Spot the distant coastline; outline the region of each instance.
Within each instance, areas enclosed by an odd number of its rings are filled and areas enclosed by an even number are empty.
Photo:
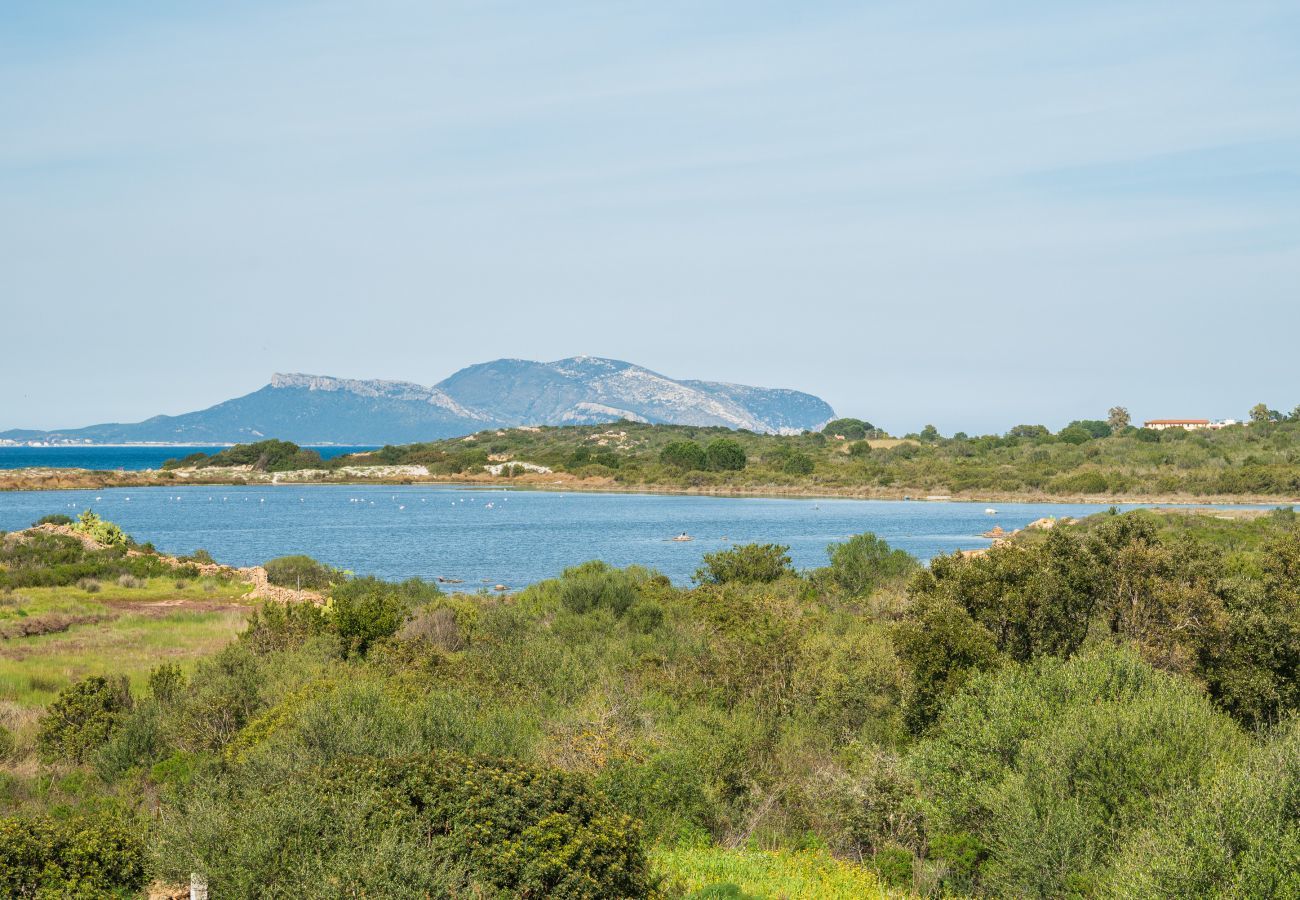
[[[1173,493],[1090,494],[1058,495],[1039,492],[991,491],[920,493],[914,489],[875,486],[787,485],[703,486],[621,483],[610,477],[578,477],[564,473],[531,474],[505,479],[489,475],[453,476],[394,473],[391,466],[374,466],[374,475],[308,470],[276,473],[214,471],[200,476],[197,470],[99,471],[50,467],[0,470],[0,493],[18,491],[90,490],[193,485],[230,486],[305,487],[325,485],[431,485],[555,492],[628,493],[745,498],[845,499],[919,502],[1086,504],[1101,506],[1117,504],[1147,504],[1187,506],[1246,505],[1275,506],[1300,505],[1300,498],[1257,494],[1196,495]]]

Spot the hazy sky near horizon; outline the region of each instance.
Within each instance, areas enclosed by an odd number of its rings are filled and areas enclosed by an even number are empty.
[[[504,356],[544,359],[586,354],[627,359],[672,376],[799,388],[898,433],[933,422],[945,433],[1001,431],[1022,420],[1056,426],[1124,403],[1135,416],[1241,417],[1258,400],[1287,411],[1300,402],[1300,6],[1295,0],[1035,2],[377,2],[84,3],[5,4],[0,61],[0,427],[54,428],[190,411],[261,387],[275,370],[436,382],[464,365]]]

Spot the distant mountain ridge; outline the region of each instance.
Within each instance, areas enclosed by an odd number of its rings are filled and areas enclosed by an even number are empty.
[[[0,433],[0,440],[111,443],[225,443],[277,438],[304,444],[359,444],[407,443],[459,436],[490,428],[529,425],[599,424],[624,418],[642,422],[741,428],[764,433],[791,433],[817,428],[835,416],[831,407],[820,398],[799,391],[710,382],[676,380],[626,361],[582,356],[550,362],[505,359],[469,366],[431,387],[403,381],[351,379],[298,373],[274,374],[269,384],[254,392],[198,411],[175,416],[158,416],[133,424],[112,423],[58,431],[13,430]]]

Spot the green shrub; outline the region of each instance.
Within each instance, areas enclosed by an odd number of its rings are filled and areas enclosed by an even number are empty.
[[[1153,669],[1130,651],[1108,649],[1063,662],[1050,659],[978,678],[948,705],[932,730],[911,754],[912,764],[927,795],[927,826],[932,833],[973,835],[985,857],[976,870],[979,884],[998,896],[1060,896],[1094,892],[1121,837],[1152,821],[1164,801],[1185,786],[1205,782],[1217,763],[1240,752],[1245,739],[1193,684]]]
[[[794,475],[809,475],[815,470],[815,461],[809,454],[795,451],[786,456],[781,465],[781,469],[784,473]]]
[[[885,582],[902,578],[918,568],[917,560],[904,551],[891,549],[887,542],[871,533],[864,533],[850,538],[847,542],[831,545],[826,549],[830,560],[829,572],[832,578],[844,591],[853,596],[863,596],[869,594]]]
[[[825,425],[821,430],[823,434],[839,435],[850,441],[858,441],[867,437],[869,432],[875,432],[874,426],[867,422],[854,418],[841,418],[832,420]]]
[[[705,469],[708,465],[706,450],[694,441],[673,441],[664,447],[660,453],[660,461],[665,465],[685,471]]]
[[[104,744],[121,725],[133,705],[125,677],[90,676],[65,689],[48,708],[39,723],[37,745],[40,758],[46,762],[81,762],[92,752]]]
[[[73,524],[74,520],[70,517],[64,514],[50,514],[42,517],[32,524],[34,528],[43,525],[69,526]]]
[[[262,706],[261,687],[263,680],[254,653],[241,643],[225,647],[217,656],[200,662],[175,713],[175,735],[182,748],[193,751],[223,749]]]
[[[370,577],[349,580],[335,587],[331,594],[330,620],[347,652],[364,655],[372,644],[395,634],[413,607],[440,596],[437,587],[415,578],[401,583],[389,583]]]
[[[110,897],[128,898],[143,888],[146,876],[145,848],[139,839],[119,826],[89,822],[59,821],[43,818],[0,818],[0,896],[16,898],[67,898],[77,900]]]
[[[240,635],[239,641],[257,653],[266,653],[285,650],[299,646],[311,638],[326,633],[330,630],[330,623],[322,608],[311,602],[285,603],[270,601],[255,609],[249,619],[247,627]]]
[[[645,896],[655,887],[642,846],[638,822],[613,810],[582,776],[504,761],[441,753],[395,759],[351,758],[271,784],[249,781],[233,793],[194,791],[188,798],[188,816],[165,822],[160,859],[173,878],[202,863],[215,895],[234,898],[297,894],[307,885],[346,884],[357,896],[394,897],[505,896],[571,898]]]
[[[185,678],[177,664],[165,663],[151,670],[148,679],[150,697],[163,706],[168,706],[181,698],[185,685]]]
[[[702,564],[693,577],[699,584],[724,584],[732,582],[751,583],[766,583],[794,574],[787,546],[771,544],[748,544],[703,555]]]
[[[264,563],[268,581],[273,585],[297,589],[319,590],[327,588],[336,576],[336,572],[332,568],[305,555],[291,555],[274,559]]]
[[[112,548],[125,549],[128,543],[128,539],[124,532],[115,524],[102,519],[87,508],[80,516],[77,523],[72,527],[77,531],[88,536],[102,545]]]
[[[556,582],[556,590],[559,601],[570,611],[581,614],[596,609],[604,609],[621,618],[639,597],[638,580],[630,573],[613,568],[601,561],[594,560],[565,570]]]
[[[1208,785],[1190,785],[1150,827],[1132,836],[1117,858],[1100,893],[1112,897],[1211,897],[1256,898],[1300,896],[1300,804],[1300,722],[1293,722],[1269,742],[1223,767]]]
[[[739,471],[745,468],[747,460],[745,451],[739,443],[727,438],[717,438],[709,443],[705,449],[708,467],[716,471]]]

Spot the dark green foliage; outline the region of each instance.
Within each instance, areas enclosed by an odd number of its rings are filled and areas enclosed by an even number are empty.
[[[719,438],[710,442],[705,449],[708,467],[715,471],[740,471],[745,468],[747,460],[743,447],[736,441],[725,438]]]
[[[839,435],[850,441],[858,441],[867,438],[869,434],[876,431],[875,427],[868,422],[854,418],[842,418],[831,420],[822,429],[822,434]]]
[[[334,569],[305,555],[291,555],[270,560],[264,564],[270,584],[294,589],[319,590],[327,588],[338,575]]]
[[[189,687],[177,709],[174,727],[178,745],[190,751],[223,749],[249,721],[262,705],[261,688],[262,677],[254,654],[245,646],[236,644],[228,647],[209,660],[202,662],[194,674]]]
[[[1300,805],[1300,722],[1294,722],[1271,740],[1216,771],[1210,784],[1192,784],[1172,803],[1169,812],[1129,838],[1126,847],[1115,862],[1104,893],[1111,897],[1180,897],[1267,898],[1300,896]]]
[[[223,897],[285,896],[340,882],[359,895],[393,897],[509,896],[571,898],[645,896],[653,885],[636,821],[612,809],[584,777],[503,760],[477,759],[446,751],[396,759],[350,758],[266,786],[254,778],[237,784],[233,792],[195,793],[188,803],[199,820],[188,825],[179,820],[166,836],[167,867],[180,875],[201,861]]]
[[[304,449],[291,442],[276,440],[267,440],[249,444],[240,444],[206,457],[201,454],[192,454],[183,460],[170,460],[164,464],[164,468],[175,468],[181,465],[207,467],[252,466],[253,471],[266,472],[279,472],[306,469],[320,469],[326,467],[319,453],[313,450]]]
[[[856,458],[860,458],[870,456],[872,449],[870,443],[864,440],[858,440],[849,445],[849,456]]]
[[[185,686],[185,678],[179,667],[175,664],[165,663],[153,669],[150,673],[148,680],[149,694],[152,699],[165,706],[173,704],[180,698]]]
[[[639,597],[638,582],[634,574],[613,568],[600,561],[592,561],[566,570],[556,582],[556,594],[564,607],[575,613],[584,613],[597,609],[607,610],[617,616],[623,616]]]
[[[140,578],[167,576],[191,577],[194,573],[169,567],[151,555],[127,556],[125,545],[99,549],[88,549],[76,537],[40,532],[9,534],[0,543],[0,588],[12,588],[74,585],[83,579],[115,580],[125,574]]]
[[[766,583],[794,574],[787,546],[772,544],[745,544],[726,550],[705,554],[702,559],[702,565],[695,574],[695,579],[699,584],[754,583]]]
[[[660,461],[665,465],[686,471],[705,469],[708,465],[706,450],[694,441],[674,441],[663,448],[659,456]]]
[[[1077,420],[1072,422],[1061,432],[1060,436],[1064,437],[1066,431],[1077,429],[1086,433],[1089,439],[1098,439],[1111,436],[1113,429],[1109,422],[1101,420]]]
[[[792,475],[809,475],[815,470],[815,462],[810,455],[800,452],[792,452],[785,457],[781,464],[781,472]]]
[[[38,527],[45,524],[60,526],[69,526],[73,524],[74,520],[70,517],[64,514],[51,514],[42,517],[33,523],[33,527]]]
[[[996,666],[1000,658],[994,637],[985,627],[976,623],[959,604],[942,597],[922,595],[915,600],[907,618],[895,628],[895,644],[899,655],[911,673],[911,682],[905,706],[906,723],[916,733],[935,721],[946,700],[958,692],[973,675]]]
[[[1076,445],[1082,444],[1094,439],[1096,436],[1092,434],[1089,430],[1077,425],[1073,425],[1064,429],[1059,433],[1058,438],[1063,442]]]
[[[886,542],[869,532],[850,538],[847,542],[831,545],[826,549],[830,560],[829,574],[836,584],[851,596],[863,596],[872,592],[885,582],[902,578],[914,571],[918,565],[916,559],[902,550],[892,550]]]
[[[69,900],[91,900],[133,897],[143,886],[146,878],[145,849],[139,838],[119,826],[105,823],[55,820],[45,817],[15,818],[0,818],[0,896],[12,898],[65,898]]]
[[[330,620],[344,647],[347,652],[364,655],[373,643],[394,635],[412,609],[440,596],[438,587],[415,578],[395,585],[370,577],[347,580],[332,590]]]
[[[934,834],[968,835],[980,849],[974,883],[1000,896],[1059,896],[1095,893],[1120,836],[1154,820],[1165,797],[1211,777],[1217,762],[1239,753],[1245,742],[1227,717],[1215,712],[1195,686],[1172,675],[1156,672],[1131,653],[1113,650],[1082,656],[1067,663],[1050,660],[978,678],[946,708],[928,737],[912,752],[912,762],[927,799],[927,828]]]
[[[240,641],[255,652],[260,653],[285,650],[299,646],[311,638],[330,631],[330,622],[321,608],[312,602],[292,603],[267,602],[251,614],[246,630],[240,634]]]
[[[121,725],[133,704],[125,677],[90,676],[63,690],[41,718],[37,738],[38,752],[45,762],[81,762],[92,752],[104,744]]]

